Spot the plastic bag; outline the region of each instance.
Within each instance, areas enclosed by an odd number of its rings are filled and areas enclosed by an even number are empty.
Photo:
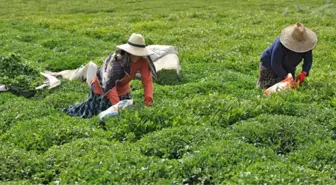
[[[120,111],[126,108],[128,108],[132,107],[133,103],[133,99],[129,99],[127,100],[123,100],[112,106],[104,111],[103,111],[98,115],[101,121],[102,121],[107,117],[115,116],[119,114]]]
[[[292,88],[294,84],[294,80],[292,75],[290,72],[283,81],[282,79],[282,81],[275,84],[264,91],[264,94],[267,96],[273,93],[279,92],[284,90]]]
[[[34,89],[37,90],[45,88],[43,87],[48,87],[48,89],[51,89],[60,85],[61,83],[62,82],[55,77],[49,74],[45,73],[41,73],[43,72],[39,73],[44,76],[46,78],[47,78],[42,85],[39,86]]]
[[[8,91],[8,88],[4,85],[0,85],[0,92]]]

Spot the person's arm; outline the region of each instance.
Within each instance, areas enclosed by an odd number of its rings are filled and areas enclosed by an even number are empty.
[[[312,50],[311,50],[307,52],[304,57],[304,62],[302,68],[302,72],[297,76],[296,81],[297,81],[299,85],[304,82],[305,76],[306,78],[309,74],[309,72],[312,66]]]
[[[302,72],[306,72],[306,76],[310,75],[309,74],[309,72],[312,66],[313,59],[312,54],[312,50],[311,50],[309,51],[308,51],[304,57],[304,61],[302,69]]]
[[[146,61],[145,59],[141,61],[142,63],[140,70],[141,75],[141,79],[144,90],[144,102],[146,106],[150,106],[153,100],[153,94],[154,88],[153,84],[152,75],[150,71],[149,65],[147,59]]]
[[[276,73],[279,78],[284,79],[287,75],[287,74],[282,65],[282,60],[284,56],[285,52],[285,49],[279,41],[277,45],[276,43],[275,45],[272,52],[271,59],[271,64],[272,70]]]

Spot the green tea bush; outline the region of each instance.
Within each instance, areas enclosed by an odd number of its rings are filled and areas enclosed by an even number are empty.
[[[305,92],[288,91],[281,94],[277,94],[276,96],[265,97],[261,99],[255,100],[259,103],[263,110],[267,111],[268,114],[278,114],[292,116],[300,117],[304,117],[314,122],[320,123],[322,125],[330,128],[330,125],[335,122],[336,116],[335,109],[325,106],[314,101],[311,103],[310,101],[306,101],[306,95],[299,95]]]
[[[336,122],[333,122],[331,130],[332,132],[332,139],[336,140]]]
[[[34,183],[29,182],[31,181],[25,180],[19,180],[17,181],[6,181],[0,182],[0,185],[15,185],[24,184],[29,185]]]
[[[73,93],[69,94],[68,92],[61,92],[59,93],[50,95],[45,98],[44,101],[46,104],[51,106],[57,109],[61,110],[67,107],[74,105],[78,103],[81,103],[85,101],[85,95],[82,93]]]
[[[256,116],[262,112],[261,107],[252,101],[248,100],[244,100],[233,97],[230,95],[221,95],[216,93],[212,93],[207,97],[189,99],[184,101],[183,105],[186,109],[191,111],[195,115],[200,117],[202,123],[207,123],[214,126],[219,126],[226,127],[240,120],[244,120]]]
[[[231,140],[221,140],[210,143],[206,145],[201,145],[191,153],[184,155],[180,162],[182,166],[183,172],[183,176],[185,183],[192,184],[202,183],[206,182],[214,184],[229,183],[236,179],[236,172],[242,171],[252,164],[256,163],[260,163],[267,160],[278,159],[273,152],[267,149],[257,148],[252,145],[243,142],[238,140],[233,139]]]
[[[40,118],[36,118],[28,121],[24,121],[17,124],[4,134],[0,138],[1,141],[10,144],[12,144],[20,148],[27,150],[35,150],[39,152],[44,152],[49,148],[54,145],[61,145],[70,142],[79,138],[90,138],[102,134],[102,130],[98,129],[90,123],[90,120],[81,120],[80,118],[74,119],[68,116],[57,114],[47,116]]]
[[[142,154],[149,156],[156,156],[160,158],[169,159],[179,159],[183,157],[187,153],[193,152],[195,148],[204,145],[208,144],[212,142],[220,139],[232,137],[231,135],[227,133],[225,129],[213,127],[187,126],[180,126],[182,127],[169,128],[163,129],[159,131],[148,134],[135,143],[139,147]]]
[[[35,183],[41,183],[46,184],[55,181],[59,180],[59,174],[64,170],[71,166],[81,163],[80,158],[84,156],[88,155],[88,151],[96,152],[99,153],[113,149],[114,144],[103,139],[91,138],[90,139],[86,138],[81,138],[83,139],[78,139],[73,141],[69,143],[66,143],[62,145],[57,145],[53,146],[42,155],[43,162],[44,168],[42,168],[38,171],[31,177]]]
[[[233,184],[334,184],[336,181],[328,176],[322,172],[311,170],[311,169],[289,163],[278,161],[268,160],[258,163],[254,163],[248,166],[235,174],[235,178],[232,181]]]
[[[41,102],[35,101],[25,101],[25,98],[21,97],[15,97],[16,101],[13,101],[14,97],[13,95],[9,96],[8,97],[9,99],[8,103],[2,104],[0,106],[0,135],[4,133],[11,128],[21,122],[29,122],[29,120],[48,115],[52,114],[56,114],[58,112],[54,109],[46,106]],[[8,98],[5,96],[3,96],[3,98]]]
[[[158,110],[159,105],[154,106],[149,108],[143,106],[142,101],[140,105],[136,105],[128,110],[123,110],[119,116],[106,119],[107,135],[110,139],[126,140],[124,139],[134,141],[140,139],[144,135],[148,133],[168,127],[174,126],[185,125],[193,125],[197,124],[197,117],[192,115],[185,117],[184,116],[189,113],[185,111],[185,108],[175,103],[175,111],[166,110],[164,109]],[[136,110],[136,106],[143,107]],[[169,102],[170,104],[175,102]]]
[[[305,112],[309,106],[308,104],[298,103],[287,100],[287,97],[290,97],[292,93],[291,91],[287,91],[280,95],[276,96],[265,97],[261,100],[258,101],[262,104],[261,105],[263,110],[270,114],[276,114],[292,116],[302,116],[307,114]]]
[[[315,142],[329,137],[327,130],[316,123],[304,118],[298,118],[290,116],[276,115],[261,115],[254,119],[247,120],[233,126],[233,130],[238,133],[240,138],[245,141],[259,147],[269,147],[273,149],[277,154],[286,154],[295,150],[301,147],[305,144]]]
[[[155,184],[163,181],[167,181],[170,177],[174,177],[175,173],[178,168],[178,163],[173,161],[165,161],[158,159],[150,158],[142,155],[134,149],[134,147],[126,142],[122,143],[113,142],[111,143],[100,140],[95,140],[91,141],[85,140],[79,140],[74,143],[71,143],[50,150],[46,156],[47,164],[51,165],[51,171],[53,179],[50,180],[54,181],[56,180],[61,183],[70,184],[78,183],[101,184],[118,184],[122,183],[139,184]],[[48,173],[41,173],[36,175],[43,179],[43,175]],[[69,157],[73,158],[75,160],[68,160]]]
[[[336,151],[336,141],[334,140],[325,140],[323,141],[318,141],[312,144],[297,152],[293,153],[288,157],[290,162],[293,162],[299,165],[321,172],[325,174],[336,181],[336,156],[334,155]]]
[[[153,131],[159,130],[167,127],[185,125],[201,125],[226,127],[238,121],[250,118],[260,114],[262,110],[253,101],[243,101],[236,98],[224,95],[220,95],[215,93],[206,98],[195,97],[191,99],[187,99],[183,101],[177,100],[162,100],[160,104],[155,104],[149,108],[143,108],[137,109],[137,107],[143,107],[142,105],[138,106],[140,100],[136,99],[135,106],[131,109],[122,111],[118,117],[114,117],[106,119],[106,124],[109,137],[121,140],[125,140],[127,135],[133,140],[139,139],[143,135]],[[161,109],[161,107],[170,107],[173,109]]]
[[[318,123],[322,126],[323,126],[331,130],[335,127],[336,119],[336,113],[334,109],[326,108],[320,109],[316,109],[315,105],[307,108],[304,115],[309,119]]]
[[[6,182],[7,181],[25,179],[30,179],[31,176],[40,170],[44,168],[43,163],[39,155],[32,151],[28,151],[21,149],[19,149],[13,146],[3,143],[1,144],[0,145],[0,182],[2,181]]]
[[[47,106],[50,106],[60,110],[64,109],[66,107],[74,105],[80,103],[84,102],[87,99],[90,88],[87,84],[78,80],[70,81],[66,80],[62,80],[62,85],[54,89],[49,90],[45,90],[41,92],[34,97],[34,99],[38,100],[42,100]]]

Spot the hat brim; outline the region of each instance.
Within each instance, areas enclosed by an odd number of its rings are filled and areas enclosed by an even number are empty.
[[[124,45],[120,45],[116,46],[117,48],[125,51],[133,55],[138,56],[148,56],[153,54],[153,51],[152,51],[146,47],[142,48],[141,47],[137,47],[127,44],[122,44]]]
[[[280,36],[280,42],[288,49],[295,52],[301,53],[309,51],[313,49],[316,45],[318,40],[316,34],[311,30],[305,27],[306,33],[303,40],[301,41],[299,41],[293,38],[292,34],[293,32],[294,26],[289,26],[285,28],[284,28],[281,33]]]

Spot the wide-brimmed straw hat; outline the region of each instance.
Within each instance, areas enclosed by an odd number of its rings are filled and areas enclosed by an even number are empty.
[[[117,48],[125,51],[133,55],[138,56],[147,56],[153,54],[153,52],[147,48],[145,44],[145,40],[143,36],[140,34],[133,33],[130,37],[127,43],[125,44],[116,46]]]
[[[287,27],[283,29],[280,35],[280,41],[286,48],[295,52],[301,53],[306,52],[313,49],[315,46],[318,40],[316,34],[311,30],[307,28],[302,24],[298,23]]]

